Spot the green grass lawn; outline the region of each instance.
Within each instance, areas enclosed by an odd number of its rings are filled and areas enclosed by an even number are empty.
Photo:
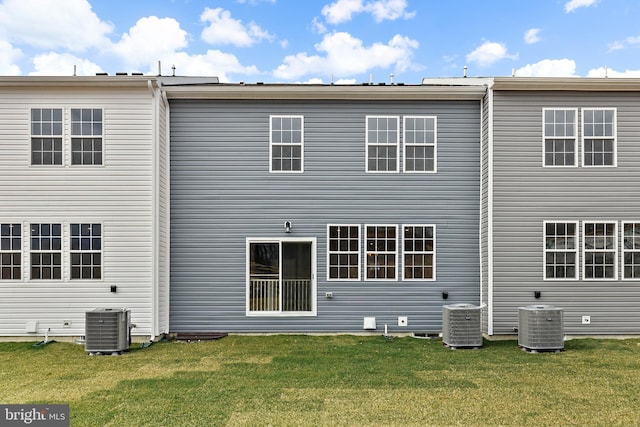
[[[88,356],[83,346],[67,343],[54,343],[37,348],[30,343],[0,343],[0,403],[70,403],[71,426],[268,426],[373,426],[423,426],[428,425],[507,426],[589,426],[640,425],[640,340],[574,340],[566,342],[565,352],[532,354],[521,351],[514,341],[486,342],[482,350],[448,350],[437,340],[398,338],[388,341],[381,336],[232,336],[216,341],[192,343],[171,342],[159,343],[144,349],[135,344],[129,353],[121,356]]]

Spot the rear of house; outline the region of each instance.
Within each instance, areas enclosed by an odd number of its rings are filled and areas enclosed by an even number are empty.
[[[129,308],[134,325],[133,334],[155,336],[168,331],[168,241],[167,237],[168,211],[167,165],[166,132],[158,124],[164,122],[165,108],[156,81],[143,77],[99,77],[10,77],[0,79],[0,229],[0,336],[83,336],[85,331],[85,312],[98,308]],[[163,181],[166,191],[161,191]]]
[[[479,260],[480,106],[485,87],[391,86],[233,85],[166,85],[171,112],[171,332],[349,332],[374,331],[419,332],[441,331],[442,304],[462,302],[479,304]]]
[[[492,335],[513,334],[518,326],[518,307],[533,304],[550,304],[564,309],[564,331],[572,335],[638,335],[640,331],[640,148],[640,79],[612,79],[496,78],[487,96],[489,108],[485,112],[487,131],[483,138],[483,237],[483,298],[488,304],[487,332]]]

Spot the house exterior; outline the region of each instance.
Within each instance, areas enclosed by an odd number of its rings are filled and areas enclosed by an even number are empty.
[[[141,76],[93,77],[0,77],[0,336],[83,336],[85,326],[85,312],[104,307],[126,307],[131,311],[134,335],[155,336],[168,331],[168,155],[166,131],[166,104],[155,79]]]
[[[486,86],[416,85],[318,85],[172,84],[162,85],[170,105],[171,260],[170,325],[171,332],[292,332],[317,333],[378,331],[403,332],[440,332],[443,303],[480,303],[480,258],[479,254],[481,102]]]
[[[482,301],[487,304],[485,330],[490,335],[513,334],[518,328],[518,307],[535,304],[549,304],[564,309],[564,333],[571,335],[640,335],[640,165],[640,79],[516,78],[494,78],[483,103],[482,191]]]

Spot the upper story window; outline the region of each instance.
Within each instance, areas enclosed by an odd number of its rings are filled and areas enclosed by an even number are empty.
[[[583,222],[583,278],[586,280],[613,280],[617,279],[617,222]]]
[[[435,280],[435,226],[431,225],[403,225],[404,235],[403,241],[404,245],[403,256],[403,280]]]
[[[103,115],[101,109],[82,108],[84,109],[71,109],[71,161],[72,165],[101,165],[103,162]]]
[[[21,252],[22,248],[21,231],[21,224],[16,224],[4,223],[0,225],[0,278],[3,280],[17,280],[21,279]]]
[[[31,165],[63,165],[63,110],[59,108],[33,108],[31,111]]]
[[[70,247],[71,269],[71,279],[102,279],[102,241],[101,224],[79,223],[70,224]]]
[[[304,144],[304,116],[274,115],[270,117],[270,172],[303,172],[304,154],[303,146]]]
[[[366,280],[397,280],[397,225],[366,225]]]
[[[599,109],[591,108],[583,108],[583,166],[616,166],[617,162],[617,150],[616,110],[613,108],[603,108]]]
[[[360,280],[360,225],[328,225],[328,280]]]
[[[31,262],[31,279],[58,280],[62,280],[62,225],[58,223],[44,223],[40,224],[31,224]]]
[[[577,109],[543,109],[543,134],[544,166],[577,166]]]
[[[404,116],[404,172],[436,172],[436,143],[437,139],[436,122],[436,117],[426,116]]]
[[[399,120],[399,116],[366,116],[366,172],[398,172],[399,168],[399,141],[400,137]]]
[[[574,280],[578,279],[578,222],[544,222],[544,279],[569,279]]]

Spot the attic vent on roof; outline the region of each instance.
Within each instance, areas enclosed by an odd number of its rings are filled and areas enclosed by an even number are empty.
[[[97,75],[95,76],[108,76],[108,73],[104,72],[100,72],[95,74]]]
[[[126,76],[129,74],[126,72],[116,72],[116,76]]]

